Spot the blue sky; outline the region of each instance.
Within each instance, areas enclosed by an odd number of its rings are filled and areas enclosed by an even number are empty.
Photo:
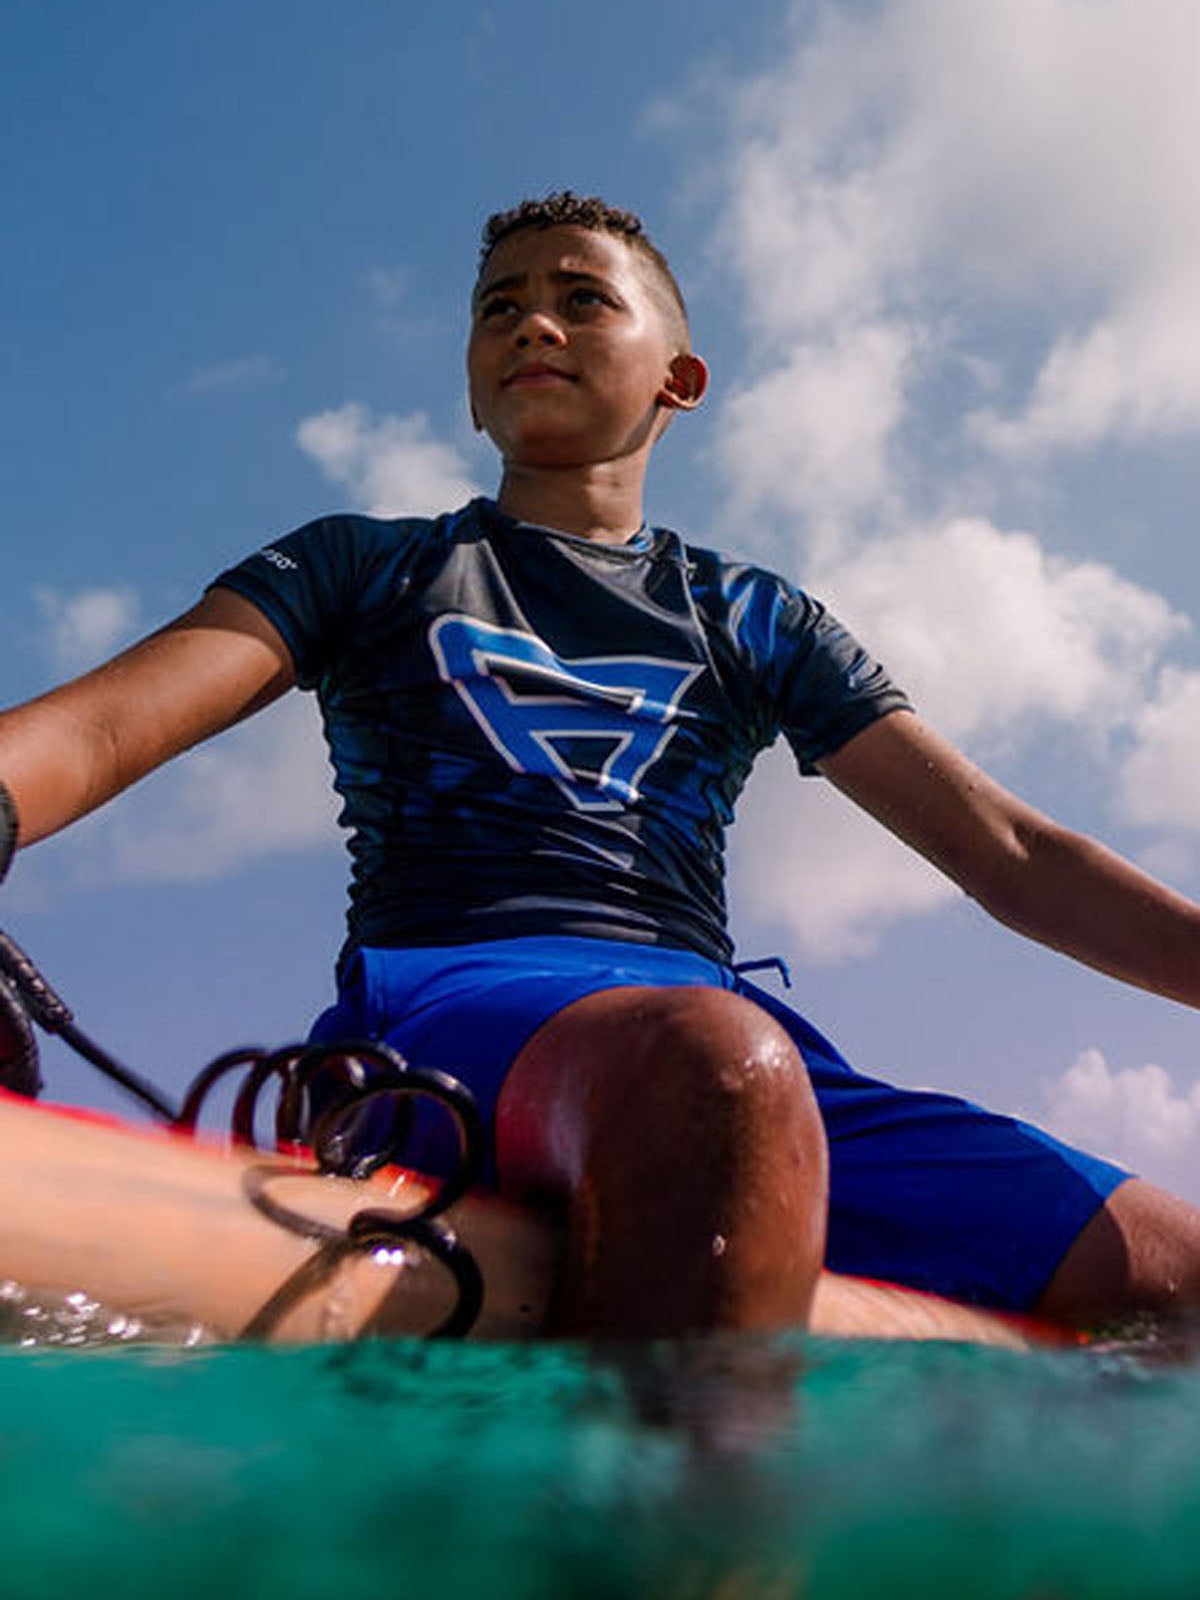
[[[261,0],[192,10],[126,0],[117,8],[21,2],[10,18],[2,81],[5,361],[0,388],[9,608],[0,661],[5,700],[24,698],[184,608],[212,574],[283,530],[331,508],[426,512],[495,479],[463,409],[461,346],[479,224],[490,209],[566,184],[640,210],[679,270],[716,381],[705,412],[672,429],[651,487],[650,516],[786,571],[831,601],[947,732],[1028,797],[1200,893],[1200,795],[1196,434],[1200,431],[1200,143],[1194,89],[1200,17],[1190,0],[959,0],[738,6],[646,7],[619,0],[592,14],[537,6]],[[787,956],[798,1002],[866,1069],[963,1091],[1038,1117],[1200,1198],[1197,1018],[1021,944],[774,755],[752,785],[731,845],[731,901],[742,954]],[[309,708],[299,696],[21,861],[5,889],[4,919],[64,992],[85,1027],[170,1087],[226,1044],[294,1038],[326,1000],[342,924],[342,865]],[[112,1104],[83,1069],[47,1051],[55,1096]]]

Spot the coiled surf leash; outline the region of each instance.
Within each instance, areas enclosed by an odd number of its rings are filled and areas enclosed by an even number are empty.
[[[230,1131],[238,1144],[293,1155],[309,1149],[318,1173],[363,1181],[387,1165],[401,1165],[415,1123],[414,1107],[424,1100],[450,1118],[458,1148],[456,1164],[415,1211],[402,1213],[372,1206],[355,1214],[343,1231],[280,1204],[269,1193],[269,1179],[281,1169],[261,1165],[247,1170],[243,1188],[250,1203],[273,1222],[320,1243],[321,1271],[306,1267],[272,1296],[245,1332],[258,1336],[268,1333],[285,1309],[350,1253],[406,1252],[412,1246],[441,1263],[456,1286],[456,1304],[430,1337],[460,1337],[470,1330],[482,1309],[483,1280],[476,1262],[443,1214],[475,1184],[482,1167],[485,1134],[471,1091],[447,1072],[410,1067],[397,1050],[376,1041],[357,1040],[265,1050],[247,1047],[226,1052],[200,1070],[190,1082],[177,1109],[153,1082],[130,1070],[78,1027],[71,1011],[16,941],[0,930],[0,1087],[32,1100],[43,1088],[35,1026],[59,1039],[167,1127],[193,1136],[216,1087],[239,1072],[243,1075],[230,1114]],[[6,875],[16,845],[17,819],[10,795],[0,782],[0,883]],[[272,1142],[265,1147],[258,1133],[269,1085],[277,1089]]]

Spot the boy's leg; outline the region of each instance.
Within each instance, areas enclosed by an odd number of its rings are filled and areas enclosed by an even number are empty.
[[[1173,1297],[1200,1306],[1200,1213],[1108,1162],[1088,1155],[1025,1122],[939,1091],[907,1089],[854,1072],[830,1041],[780,1001],[742,980],[739,989],[775,1018],[801,1049],[822,1115],[830,1148],[830,1207],[826,1264],[835,1272],[898,1283],[988,1308],[1041,1314],[1085,1323],[1107,1314],[1167,1308]]]
[[[797,1050],[784,1031],[755,1004],[717,988],[624,988],[593,993],[554,1015],[525,1045],[507,1076],[496,1108],[496,1148],[501,1190],[523,1198],[549,1199],[566,1213],[567,1257],[555,1316],[556,1332],[639,1338],[706,1330],[800,1325],[806,1320],[823,1257],[827,1195],[825,1139],[814,1097]]]
[[[1084,1324],[1100,1318],[1144,1312],[1161,1313],[1182,1312],[1200,1307],[1200,1210],[1142,1180],[1130,1179],[1117,1188],[1083,1229],[1069,1249],[1036,1306],[1037,1312],[1052,1318]]]

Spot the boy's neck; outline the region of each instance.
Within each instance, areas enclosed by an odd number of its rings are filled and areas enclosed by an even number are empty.
[[[607,544],[626,544],[640,529],[643,523],[641,474],[615,473],[594,468],[528,469],[506,464],[496,502],[501,510],[513,518]]]

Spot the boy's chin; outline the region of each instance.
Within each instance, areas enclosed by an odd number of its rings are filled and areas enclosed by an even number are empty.
[[[639,454],[644,446],[638,439],[618,439],[598,441],[594,434],[581,435],[576,431],[559,431],[546,430],[506,441],[505,447],[498,447],[506,469],[525,472],[576,469],[582,470],[627,464],[631,458]]]
[[[539,471],[583,470],[604,464],[608,459],[581,445],[576,440],[540,440],[537,444],[501,452],[506,470],[528,474]]]

